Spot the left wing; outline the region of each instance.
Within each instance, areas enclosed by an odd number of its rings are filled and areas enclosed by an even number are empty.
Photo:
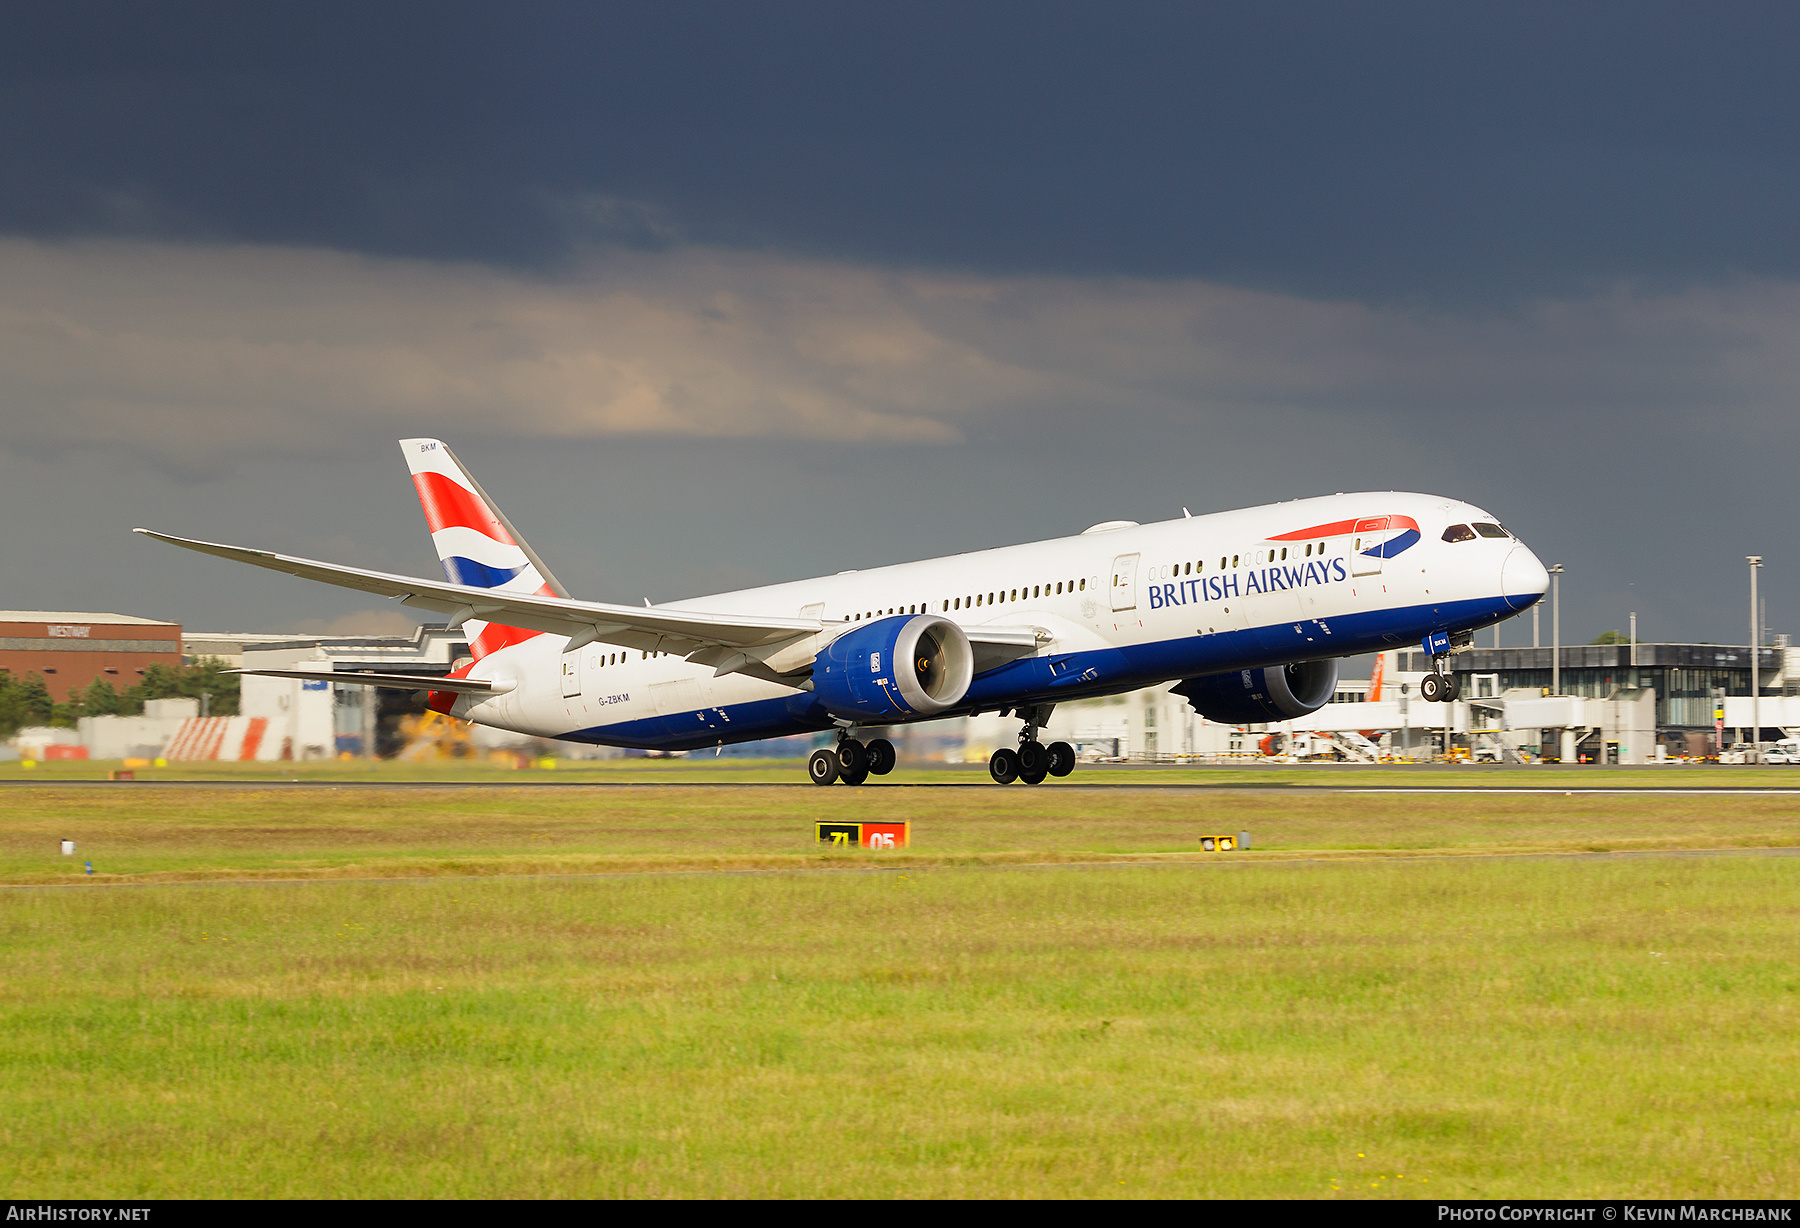
[[[570,649],[597,641],[686,656],[710,647],[728,654],[765,655],[754,651],[821,632],[827,625],[820,619],[718,614],[580,601],[552,595],[512,593],[365,570],[252,549],[182,538],[138,528],[133,531],[180,547],[300,577],[398,599],[405,605],[447,614],[454,625],[475,617],[511,626],[571,637]]]
[[[343,566],[253,549],[183,538],[138,528],[132,531],[176,546],[304,578],[399,599],[403,604],[446,614],[453,625],[473,618],[570,637],[566,651],[596,642],[680,655],[698,664],[716,666],[718,674],[742,672],[778,681],[809,670],[818,647],[848,626],[817,619],[725,614],[582,601],[545,594],[512,593]],[[976,649],[978,673],[1034,652],[1052,637],[1036,627],[973,626],[964,629]],[[434,689],[457,690],[446,683]]]

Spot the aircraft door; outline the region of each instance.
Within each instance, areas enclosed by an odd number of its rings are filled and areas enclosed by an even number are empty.
[[[562,684],[562,697],[567,698],[578,697],[581,693],[581,676],[580,663],[581,649],[563,653],[561,670]]]
[[[1135,594],[1137,574],[1140,558],[1138,554],[1117,556],[1112,566],[1111,607],[1114,611],[1135,609],[1137,603]]]
[[[1373,539],[1389,530],[1390,522],[1388,516],[1357,521],[1352,531],[1351,576],[1377,575],[1382,573],[1382,557],[1379,551],[1380,542]]]

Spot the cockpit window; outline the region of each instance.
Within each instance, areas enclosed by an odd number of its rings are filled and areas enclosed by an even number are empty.
[[[1505,538],[1510,536],[1503,527],[1493,523],[1481,522],[1475,522],[1472,526],[1479,535],[1486,538]]]
[[[1443,532],[1442,538],[1445,542],[1456,543],[1474,540],[1476,536],[1475,532],[1471,530],[1469,526],[1464,524],[1457,524],[1449,527]]]

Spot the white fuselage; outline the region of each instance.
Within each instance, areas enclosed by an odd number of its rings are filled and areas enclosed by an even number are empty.
[[[963,625],[1040,629],[1038,656],[1107,662],[1091,685],[1046,696],[1028,668],[991,671],[1012,680],[1002,687],[978,675],[958,714],[1118,691],[1208,673],[1409,646],[1434,630],[1464,631],[1507,619],[1542,596],[1546,574],[1535,556],[1511,535],[1446,541],[1447,529],[1495,519],[1469,503],[1417,493],[1358,493],[1307,499],[1138,526],[1094,529],[1080,535],[698,597],[658,607],[785,617],[817,617],[846,629],[889,614],[932,613]],[[513,682],[504,695],[458,699],[456,715],[522,733],[630,746],[700,746],[801,732],[831,724],[795,688],[658,654],[594,643],[565,656],[566,638],[545,634],[498,651],[475,664],[469,677]]]

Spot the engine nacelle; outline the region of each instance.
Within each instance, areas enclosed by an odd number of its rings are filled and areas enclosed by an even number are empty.
[[[862,722],[935,715],[961,702],[972,681],[974,656],[968,637],[957,624],[939,616],[895,616],[868,622],[836,638],[815,660],[812,676],[813,694],[835,716]]]
[[[1330,659],[1215,674],[1185,680],[1172,691],[1188,698],[1195,711],[1209,720],[1230,724],[1276,722],[1308,715],[1331,701],[1338,679],[1338,661]]]

